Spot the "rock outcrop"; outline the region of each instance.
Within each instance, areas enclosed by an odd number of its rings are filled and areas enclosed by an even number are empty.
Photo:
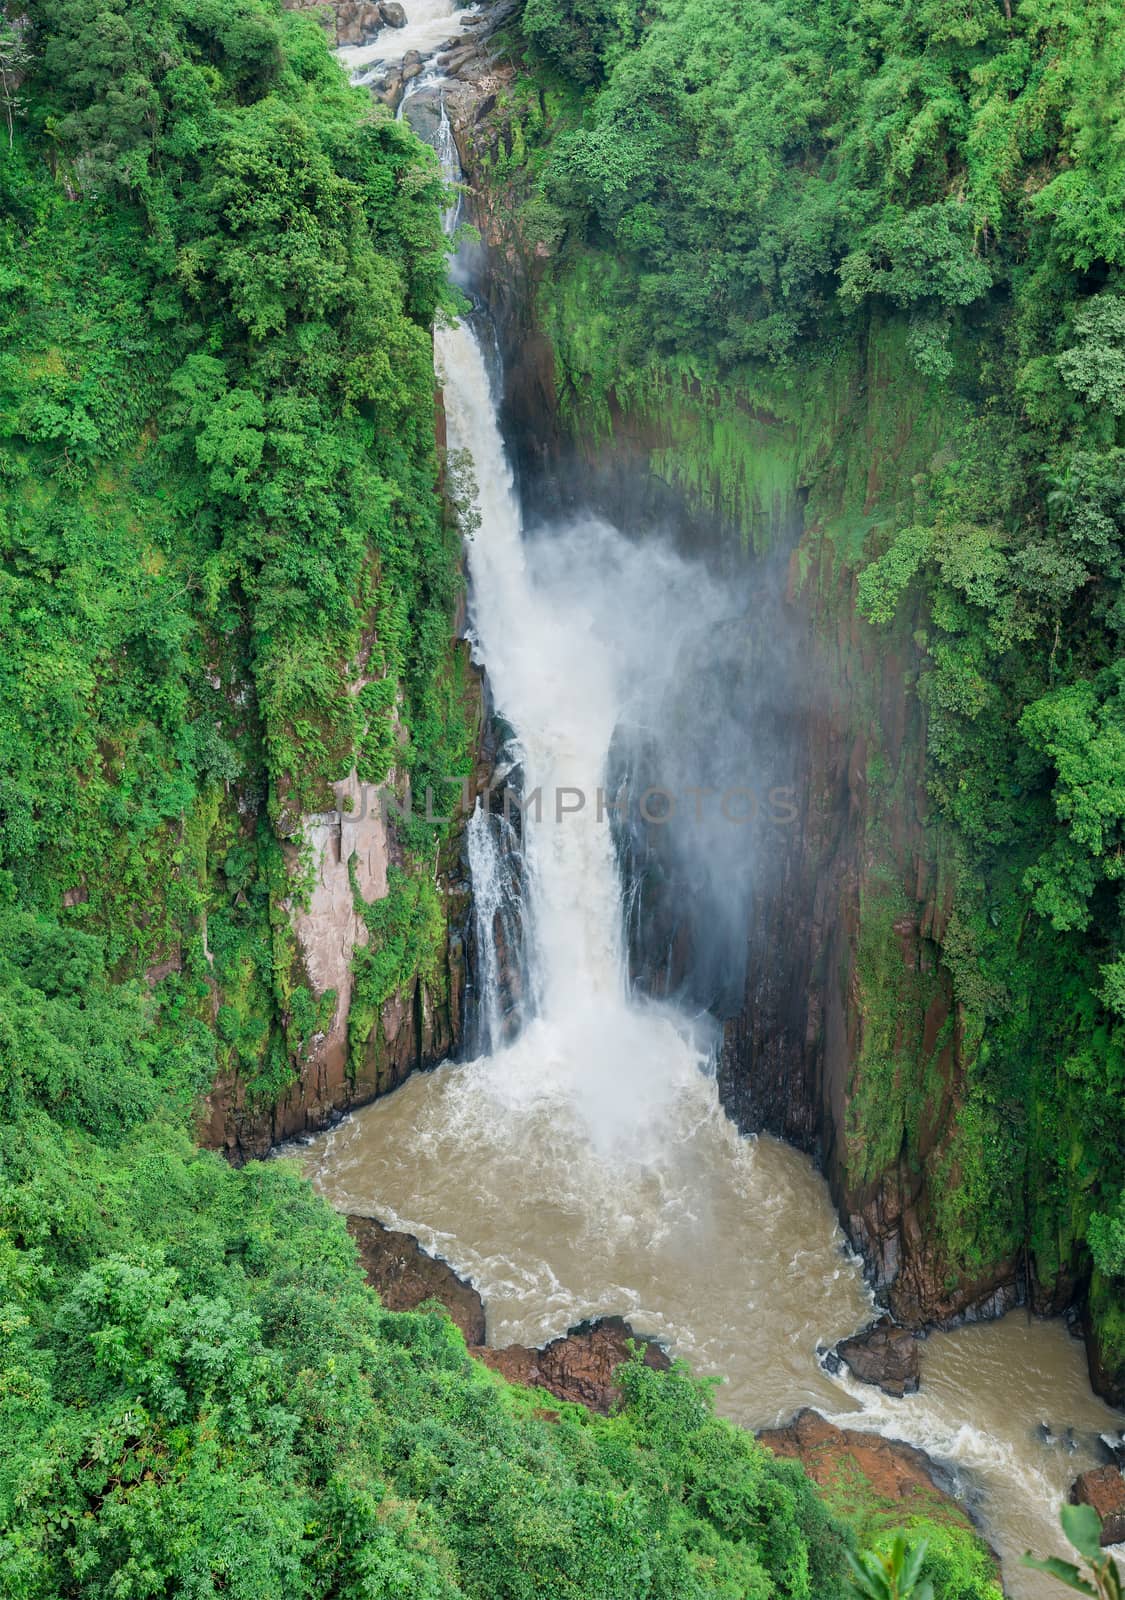
[[[1108,1465],[1082,1473],[1072,1485],[1068,1497],[1072,1505],[1087,1504],[1095,1510],[1101,1522],[1101,1545],[1108,1546],[1125,1541],[1125,1479],[1117,1465]]]
[[[839,1477],[861,1473],[881,1499],[908,1504],[918,1498],[937,1499],[958,1519],[971,1526],[969,1516],[937,1480],[937,1469],[925,1452],[902,1441],[890,1440],[869,1432],[838,1428],[812,1409],[805,1408],[786,1426],[761,1432],[758,1440],[778,1456],[799,1460],[811,1479],[822,1487],[829,1487]]]
[[[390,1311],[412,1311],[428,1301],[440,1301],[471,1347],[483,1344],[485,1337],[484,1305],[477,1290],[445,1262],[427,1253],[412,1234],[389,1229],[374,1218],[352,1215],[347,1218],[348,1231],[356,1242],[367,1281],[378,1294],[383,1305]]]
[[[516,1345],[498,1349],[484,1347],[473,1350],[475,1356],[510,1382],[526,1386],[544,1388],[561,1400],[580,1403],[599,1413],[607,1414],[622,1396],[615,1379],[616,1369],[629,1358],[631,1341],[643,1346],[645,1364],[655,1370],[667,1370],[671,1364],[667,1355],[654,1341],[637,1337],[627,1321],[615,1316],[584,1323],[540,1349]]]
[[[881,1318],[871,1329],[837,1344],[835,1352],[859,1381],[877,1386],[890,1396],[899,1398],[917,1391],[920,1385],[920,1348],[918,1339],[910,1330],[897,1326],[888,1318]]]
[[[616,1369],[629,1358],[631,1342],[642,1346],[645,1364],[656,1371],[669,1369],[671,1360],[655,1341],[635,1334],[629,1323],[617,1315],[582,1323],[541,1348],[513,1345],[497,1349],[487,1347],[485,1306],[476,1288],[445,1262],[429,1254],[411,1234],[389,1229],[373,1217],[348,1216],[347,1228],[357,1245],[366,1279],[389,1311],[411,1311],[428,1302],[439,1302],[464,1335],[470,1354],[513,1384],[546,1389],[558,1399],[578,1403],[605,1415],[622,1398],[615,1379]]]
[[[439,966],[433,976],[415,978],[388,997],[372,1018],[359,1018],[353,1006],[353,955],[367,943],[368,933],[359,902],[371,905],[387,895],[387,866],[394,863],[397,847],[376,792],[353,777],[336,786],[337,809],[304,817],[285,847],[293,883],[307,871],[307,888],[278,901],[278,916],[288,917],[294,943],[293,960],[296,972],[328,1012],[295,1061],[292,1079],[275,1100],[255,1097],[235,1069],[220,1073],[204,1101],[198,1127],[200,1143],[223,1150],[235,1162],[263,1156],[282,1141],[324,1128],[337,1116],[393,1090],[413,1072],[437,1065],[454,1051],[462,1031],[470,889],[463,854],[463,826],[455,827],[440,854],[438,877],[446,930]],[[479,690],[475,677],[472,683],[479,717]]]

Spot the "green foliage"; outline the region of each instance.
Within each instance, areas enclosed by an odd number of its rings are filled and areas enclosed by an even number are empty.
[[[1106,1277],[1125,1278],[1125,1193],[1123,1193],[1113,1211],[1105,1213],[1094,1213],[1089,1222],[1087,1235],[1096,1268]]]
[[[579,82],[590,83],[601,79],[609,65],[635,43],[641,26],[637,0],[528,0],[522,16],[522,26],[528,37],[554,64]]]
[[[223,7],[166,0],[41,0],[18,31],[25,66],[10,152],[0,173],[0,898],[96,933],[114,976],[163,975],[168,1005],[216,1018],[220,1061],[262,1091],[281,1089],[318,1019],[282,925],[294,886],[274,836],[297,837],[301,814],[329,807],[332,783],[352,771],[379,783],[398,759],[425,781],[462,770],[468,737],[451,643],[460,551],[438,501],[430,324],[445,295],[441,181],[432,153],[345,81],[315,22],[258,0]],[[439,828],[417,821],[407,841],[430,874]]]
[[[875,1596],[887,1600],[887,1593],[918,1596],[930,1590],[936,1600],[1000,1600],[1002,1592],[995,1561],[976,1535],[966,1514],[935,1494],[922,1493],[905,1502],[880,1496],[862,1473],[845,1457],[821,1491],[831,1514],[844,1520],[854,1532],[859,1553],[845,1552],[849,1573],[847,1594]]]
[[[934,1590],[932,1583],[920,1577],[927,1549],[925,1540],[908,1544],[904,1536],[898,1532],[886,1551],[863,1552],[858,1558],[848,1553],[854,1593],[865,1600],[933,1600]]]
[[[1060,1512],[1061,1523],[1068,1540],[1084,1559],[1090,1572],[1090,1579],[1086,1580],[1077,1564],[1053,1557],[1042,1560],[1025,1554],[1024,1565],[1054,1577],[1070,1589],[1106,1600],[1120,1600],[1125,1590],[1115,1561],[1102,1550],[1100,1543],[1101,1524],[1096,1512],[1088,1505],[1065,1505]]]

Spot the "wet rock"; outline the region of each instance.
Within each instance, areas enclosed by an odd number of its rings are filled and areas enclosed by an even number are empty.
[[[1125,1468],[1125,1432],[1107,1432],[1100,1433],[1097,1437],[1097,1444],[1104,1456],[1106,1461],[1120,1468]]]
[[[412,95],[405,105],[403,113],[404,118],[423,141],[433,144],[436,140],[441,117],[441,99],[443,91],[439,85],[429,89],[421,89]]]
[[[404,84],[421,75],[424,69],[424,61],[419,51],[409,51],[404,55],[401,67],[401,77]]]
[[[371,0],[339,0],[335,7],[336,25],[336,42],[338,46],[347,46],[367,43],[377,34],[383,25],[383,19],[379,5]]]
[[[407,17],[404,7],[396,0],[379,0],[378,8],[384,24],[389,27],[400,29],[407,25]]]
[[[840,1342],[836,1348],[840,1358],[859,1381],[877,1386],[886,1394],[899,1398],[918,1390],[920,1382],[920,1360],[919,1343],[911,1331],[894,1325],[889,1318],[883,1317],[872,1328],[857,1336]]]
[[[366,1278],[389,1311],[410,1311],[427,1301],[440,1301],[470,1345],[481,1345],[485,1337],[485,1317],[482,1299],[470,1283],[461,1277],[446,1263],[428,1254],[412,1235],[388,1229],[376,1219],[352,1215],[347,1218],[347,1229],[357,1244]]]
[[[1116,1465],[1108,1465],[1082,1473],[1072,1484],[1068,1498],[1072,1505],[1086,1504],[1092,1506],[1101,1521],[1101,1545],[1106,1546],[1125,1541],[1125,1479]]]
[[[942,1484],[940,1470],[924,1451],[903,1442],[862,1431],[840,1429],[813,1410],[805,1408],[785,1427],[762,1431],[758,1439],[776,1455],[799,1460],[810,1477],[820,1486],[827,1486],[839,1477],[852,1478],[857,1471],[863,1474],[878,1495],[896,1502],[908,1502],[919,1496],[937,1496],[971,1526],[969,1516]]]
[[[401,73],[398,69],[394,69],[382,80],[380,86],[374,89],[375,98],[392,110],[396,110],[402,97],[403,89],[403,78]]]
[[[621,1399],[621,1391],[614,1378],[617,1367],[629,1357],[629,1341],[643,1345],[645,1364],[655,1370],[668,1370],[671,1361],[656,1342],[638,1337],[622,1317],[607,1317],[579,1326],[539,1350],[517,1345],[498,1349],[480,1348],[472,1351],[481,1361],[513,1383],[544,1388],[561,1400],[578,1402],[604,1415]]]
[[[473,42],[453,49],[439,58],[439,63],[449,76],[458,76],[462,69],[471,62],[477,62],[480,58],[479,43]]]

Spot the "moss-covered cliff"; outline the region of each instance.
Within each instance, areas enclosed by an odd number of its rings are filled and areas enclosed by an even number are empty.
[[[611,510],[627,469],[641,468],[653,503],[680,496],[746,555],[788,551],[787,617],[801,644],[792,733],[801,818],[751,916],[746,1003],[728,1022],[722,1082],[734,1112],[819,1151],[846,1221],[901,1315],[914,1322],[993,1312],[1027,1295],[1043,1310],[1086,1303],[1096,1377],[1107,1394],[1122,1396],[1120,1200],[1124,1098],[1116,885],[1122,817],[1116,665],[1120,552],[1115,445],[1119,231],[1096,197],[1113,189],[1117,167],[1094,135],[1120,39],[1073,15],[975,10],[958,24],[888,14],[861,39],[844,14],[752,8],[733,29],[724,9],[702,4],[646,12],[529,3],[523,31],[509,31],[509,79],[493,104],[462,106],[459,133],[484,232],[510,285],[495,306],[513,336],[512,410],[540,412],[524,443],[525,466],[542,477],[576,449]],[[926,124],[939,82],[948,108]],[[1089,108],[1066,120],[1066,92]]]
[[[476,681],[454,634],[461,542],[439,498],[430,321],[445,292],[440,179],[432,153],[346,82],[315,22],[262,7],[186,19],[160,3],[114,11],[63,3],[8,10],[6,60],[19,61],[17,116],[1,173],[4,282],[0,382],[3,675],[0,726],[0,898],[99,940],[115,976],[143,981],[169,1038],[189,1032],[214,1054],[206,1136],[236,1152],[262,1152],[272,1142],[446,1054],[458,1027],[460,963],[454,932],[466,904],[451,825],[424,820],[444,813],[470,763],[478,713]],[[401,801],[410,786],[418,799],[413,819],[388,822],[385,799]]]

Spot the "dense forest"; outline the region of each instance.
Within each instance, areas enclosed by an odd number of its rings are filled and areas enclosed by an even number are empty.
[[[826,1505],[803,1473],[714,1416],[708,1391],[684,1372],[625,1371],[626,1404],[608,1419],[510,1387],[474,1361],[441,1313],[387,1314],[365,1284],[343,1223],[284,1161],[234,1168],[191,1138],[197,1099],[232,1058],[265,1097],[284,1085],[318,1014],[293,953],[289,914],[303,868],[282,851],[297,817],[353,766],[375,781],[394,766],[435,784],[469,758],[450,638],[459,581],[457,545],[439,498],[430,326],[445,306],[444,192],[431,151],[344,80],[316,23],[259,0],[47,0],[0,14],[6,145],[0,161],[0,535],[0,1091],[0,1591],[16,1600],[170,1595],[432,1597],[772,1595],[821,1600],[845,1593],[845,1551],[886,1535],[896,1507]],[[365,967],[381,995],[421,955],[436,829],[418,819],[402,826],[401,861]],[[918,1517],[940,1597],[994,1596],[993,1567],[966,1524]]]
[[[331,805],[332,783],[352,769],[378,782],[394,761],[424,784],[465,764],[467,737],[448,642],[458,584],[456,539],[444,524],[436,489],[430,321],[445,292],[437,169],[407,132],[364,111],[309,23],[286,24],[256,7],[196,15],[165,6],[32,9],[19,41],[29,60],[19,96],[23,114],[4,167],[3,426],[3,720],[0,726],[0,872],[8,902],[98,936],[106,965],[119,977],[161,974],[160,1011],[189,1034],[216,994],[221,1059],[241,1069],[252,1093],[276,1094],[323,1013],[301,976],[283,900],[302,891],[301,870],[281,854],[302,813]],[[422,822],[406,844],[433,853]]]
[[[508,93],[504,133],[483,165],[518,196],[542,325],[551,342],[560,407],[578,433],[609,430],[623,412],[674,441],[656,460],[747,533],[748,414],[793,419],[800,442],[776,475],[803,481],[806,526],[832,546],[840,611],[857,570],[859,607],[877,641],[896,626],[914,655],[925,726],[924,766],[940,882],[952,897],[938,955],[953,988],[960,1101],[952,1141],[933,1157],[930,1063],[921,1055],[921,1002],[878,980],[899,903],[895,889],[869,939],[865,1054],[851,1088],[848,1161],[859,1180],[874,1180],[895,1159],[929,1170],[930,1226],[951,1280],[1015,1259],[1045,1306],[1087,1293],[1104,1385],[1125,1395],[1125,546],[1125,164],[1120,84],[1125,66],[1125,19],[1119,6],[1052,0],[938,0],[905,7],[874,1],[528,0],[509,45],[520,70]],[[872,762],[891,809],[908,799]],[[690,428],[669,424],[703,391]],[[884,437],[880,462],[872,465],[871,418]]]
[[[285,1161],[234,1167],[195,1143],[200,1100],[224,1070],[266,1106],[286,1090],[335,999],[310,987],[291,924],[308,884],[299,826],[349,773],[443,791],[474,759],[454,618],[463,583],[435,434],[432,326],[458,309],[446,286],[445,193],[432,151],[344,77],[315,19],[260,0],[9,0],[0,7],[0,1593],[15,1597],[284,1596],[830,1600],[850,1594],[846,1553],[887,1541],[902,1513],[852,1488],[836,1500],[714,1413],[709,1390],[683,1370],[624,1369],[624,1406],[607,1419],[508,1385],[476,1363],[440,1313],[391,1314],[367,1288],[343,1224]],[[874,329],[892,324],[943,436],[924,472],[904,471],[862,552],[861,607],[875,630],[916,604],[930,777],[956,902],[940,953],[955,983],[967,1076],[940,1222],[951,1259],[969,1265],[1015,1249],[1089,1298],[1107,1371],[1125,1365],[1125,565],[1125,220],[1120,96],[1125,30],[1118,6],[981,0],[893,7],[878,0],[526,0],[501,175],[518,188],[564,403],[601,414],[607,394],[662,395],[685,374],[794,408]],[[446,824],[414,819],[400,827],[386,901],[368,909],[371,943],[356,959],[354,1010],[367,1023],[396,987],[431,964],[444,932],[433,879]],[[925,1506],[911,1517],[938,1600],[995,1600],[994,1566],[966,1524]],[[892,1070],[855,1135],[861,1148],[917,1138],[917,1103]]]

